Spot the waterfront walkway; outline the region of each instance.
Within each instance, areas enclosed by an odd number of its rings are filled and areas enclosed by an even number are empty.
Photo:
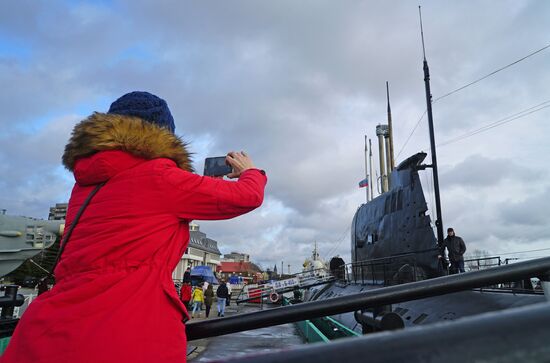
[[[192,362],[207,362],[214,361],[236,357],[252,353],[258,353],[271,351],[301,344],[303,344],[303,340],[295,328],[294,324],[285,324],[281,325],[242,332],[188,342],[188,348],[195,347],[197,348],[188,356],[188,360]],[[236,306],[233,304],[227,308],[225,316],[229,316],[241,313],[248,312],[258,311],[260,307],[252,306]],[[214,308],[210,318],[216,318],[217,312]],[[195,318],[192,322],[206,320],[203,318],[199,319]]]

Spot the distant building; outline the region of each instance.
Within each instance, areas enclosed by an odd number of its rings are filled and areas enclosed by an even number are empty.
[[[220,265],[221,253],[218,248],[217,241],[214,240],[207,237],[205,233],[201,232],[198,225],[193,223],[189,225],[190,235],[190,242],[184,254],[173,272],[172,277],[175,280],[182,280],[185,271],[187,267],[193,267],[202,265],[211,267],[214,273]]]
[[[222,279],[227,280],[232,276],[236,276],[241,277],[249,282],[255,281],[258,279],[262,279],[263,274],[260,268],[255,264],[251,262],[239,261],[241,262],[234,262],[222,261],[220,266],[218,267],[217,271],[219,275]]]
[[[242,253],[236,252],[232,252],[228,254],[225,254],[222,260],[222,262],[249,262],[250,260],[250,255]]]
[[[266,277],[265,279],[268,280],[276,279],[278,277],[276,273],[274,273],[269,267],[264,273]]]
[[[65,220],[67,211],[68,203],[57,203],[55,206],[51,207],[49,213],[48,220]]]

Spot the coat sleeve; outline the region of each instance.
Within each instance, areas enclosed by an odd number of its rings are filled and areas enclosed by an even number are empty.
[[[466,247],[464,242],[462,238],[460,238],[460,240],[461,254],[462,256],[466,251]]]
[[[191,220],[209,220],[230,219],[254,210],[262,204],[264,196],[264,190],[267,180],[264,172],[257,169],[250,169],[243,172],[237,181],[230,181],[202,176],[174,167],[163,170],[162,177],[163,181],[166,186],[166,192],[165,199],[169,209],[182,219]]]

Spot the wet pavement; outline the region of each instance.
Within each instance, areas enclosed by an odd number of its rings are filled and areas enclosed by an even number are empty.
[[[304,342],[293,324],[284,324],[277,326],[269,327],[205,339],[188,342],[188,347],[196,347],[196,350],[188,356],[188,361],[193,362],[209,362],[223,360],[237,357],[253,353],[262,353],[298,345],[304,344]],[[230,307],[229,311],[226,310],[226,316],[247,312],[259,311],[259,307],[253,306],[239,306],[238,310],[234,307]],[[198,321],[205,319],[195,319],[192,321]]]

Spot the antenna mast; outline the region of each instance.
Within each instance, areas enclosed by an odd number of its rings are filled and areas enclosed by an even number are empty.
[[[392,120],[389,93],[389,84],[387,80],[386,82],[387,94],[387,115],[388,119],[389,137],[389,153],[390,165],[388,165],[389,173],[387,174],[390,174],[393,170],[395,167],[394,152],[393,141]]]
[[[425,88],[427,107],[427,112],[429,128],[431,149],[432,165],[435,197],[436,211],[437,218],[435,222],[437,233],[438,244],[441,245],[443,241],[443,225],[441,209],[437,161],[434,131],[432,109],[432,99],[430,87],[430,82],[429,69],[426,57],[424,40],[422,19],[421,12],[421,7],[419,6],[420,25],[423,54],[423,65]]]
[[[371,186],[369,183],[368,164],[368,150],[367,141],[367,137],[365,134],[364,138],[365,138],[364,142],[365,142],[364,146],[365,168],[365,179],[364,179],[367,183],[366,190],[365,188],[366,194],[366,202],[369,202],[369,190]]]

